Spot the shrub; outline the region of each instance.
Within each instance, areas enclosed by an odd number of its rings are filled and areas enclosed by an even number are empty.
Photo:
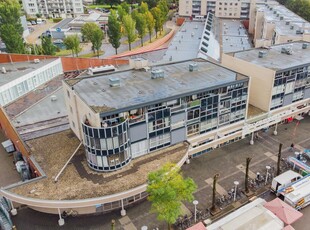
[[[53,22],[56,23],[60,22],[62,19],[63,18],[53,18]]]

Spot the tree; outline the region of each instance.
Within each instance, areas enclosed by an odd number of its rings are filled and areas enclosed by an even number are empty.
[[[120,40],[122,36],[121,31],[121,24],[118,20],[116,13],[114,10],[111,10],[111,12],[108,19],[108,30],[107,32],[109,37],[109,41],[111,44],[114,49],[115,47],[115,51],[117,55],[117,49],[119,48],[120,44]]]
[[[147,31],[145,16],[144,14],[140,13],[138,13],[136,17],[136,29],[138,32],[138,36],[141,40],[141,44],[143,47],[143,39]]]
[[[135,28],[136,22],[132,19],[131,15],[125,15],[123,19],[124,33],[127,38],[129,47],[129,50],[131,50],[131,43],[134,42],[137,36],[136,37]]]
[[[173,164],[167,163],[160,169],[156,171],[152,172],[148,175],[148,184],[147,191],[149,195],[148,199],[152,204],[151,210],[159,215],[156,217],[160,220],[165,220],[168,224],[168,229],[170,229],[170,225],[173,224],[181,213],[181,206],[183,201],[193,201],[193,194],[197,188],[197,186],[194,181],[190,178],[184,179],[180,171],[180,168]]]
[[[217,179],[219,178],[219,174],[215,174],[213,180],[212,195],[212,205],[210,210],[212,211],[210,212],[214,212],[216,211],[215,200],[216,189]]]
[[[248,184],[248,179],[249,167],[250,161],[253,159],[249,157],[247,158],[246,159],[246,166],[245,181],[245,193],[249,193]]]
[[[84,37],[86,40],[91,42],[92,43],[92,47],[94,52],[97,51],[97,55],[99,58],[99,52],[102,45],[102,40],[104,36],[102,31],[98,25],[97,24],[88,22],[89,23],[85,23],[81,29],[81,32]]]
[[[144,3],[145,1],[148,5],[150,9],[151,8],[156,7],[157,3],[157,0],[144,0]]]
[[[125,3],[127,2],[122,2],[120,5],[126,13],[127,14],[131,13],[130,12],[130,8],[129,4]]]
[[[78,58],[78,54],[81,50],[80,45],[80,41],[78,36],[76,35],[71,35],[69,36],[64,39],[64,43],[67,49],[69,49],[72,51],[72,55],[74,58],[74,53]]]
[[[279,144],[279,149],[277,161],[277,169],[276,176],[279,176],[280,174],[280,164],[281,160],[282,148],[282,143]]]
[[[142,2],[139,9],[139,12],[144,14],[149,11],[148,8],[148,4],[144,2]]]
[[[153,16],[151,12],[147,11],[145,14],[146,25],[148,33],[149,33],[149,38],[151,43],[151,41],[152,33],[154,29],[155,23],[154,17]]]
[[[102,46],[102,41],[104,37],[104,35],[101,29],[98,27],[93,33],[91,41],[94,49],[95,51],[96,49],[97,53],[98,58],[99,58],[101,46]]]
[[[41,41],[43,53],[45,55],[55,55],[56,51],[56,47],[55,46],[52,42],[51,37],[47,36],[41,36]]]
[[[169,12],[169,9],[168,4],[166,0],[160,0],[158,3],[158,8],[160,9],[161,15],[161,27],[160,31],[164,30],[163,29],[163,25],[166,20],[167,20],[167,16]]]
[[[161,11],[159,7],[155,7],[151,9],[151,12],[155,21],[155,27],[156,37],[157,39],[157,33],[161,30],[162,26],[162,16]]]
[[[123,21],[124,16],[127,14],[126,10],[120,5],[118,5],[117,8],[118,17],[119,21]]]
[[[9,53],[25,53],[25,47],[24,42],[22,37],[23,31],[23,30],[20,19],[20,6],[18,1],[16,0],[1,0],[0,3],[0,37],[5,44],[6,48]]]
[[[110,5],[112,9],[113,4],[114,5],[117,5],[121,3],[121,0],[105,0],[103,1],[104,0],[100,1],[99,5],[100,4],[104,4],[103,3]],[[98,0],[97,1],[98,3]]]

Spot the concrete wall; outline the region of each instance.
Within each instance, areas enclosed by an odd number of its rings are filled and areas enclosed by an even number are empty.
[[[192,14],[192,0],[180,0],[179,3],[179,15],[182,16],[191,16]]]
[[[265,111],[269,111],[271,100],[272,89],[275,75],[275,71],[265,68],[256,65],[240,59],[234,57],[226,54],[222,54],[222,65],[237,72],[241,73],[250,77],[250,82],[249,93],[250,91],[249,103]]]
[[[96,113],[87,106],[87,104],[82,101],[79,96],[76,96],[75,91],[71,89],[75,87],[74,86],[70,86],[63,82],[63,88],[65,101],[68,113],[68,117],[71,129],[76,135],[79,139],[79,140],[83,140],[83,135],[81,122],[83,121],[83,123],[87,117],[91,122],[90,126],[100,127],[100,120],[99,113]]]

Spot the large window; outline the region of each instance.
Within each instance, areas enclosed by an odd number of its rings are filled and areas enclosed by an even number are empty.
[[[170,123],[170,118],[168,117],[164,118],[163,118],[150,122],[149,123],[149,132],[155,131],[161,129],[168,127],[169,127]]]
[[[156,147],[161,146],[170,142],[170,134],[164,134],[162,135],[156,136],[152,138],[148,141],[150,141],[150,148],[152,148]]]

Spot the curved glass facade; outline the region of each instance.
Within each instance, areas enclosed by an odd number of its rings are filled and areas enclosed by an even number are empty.
[[[125,165],[129,163],[131,159],[130,144],[128,136],[128,120],[127,120],[119,124],[109,127],[100,127],[102,128],[88,126],[83,123],[82,124],[84,136],[84,143],[88,165],[93,169],[97,171],[112,171],[120,168]]]

